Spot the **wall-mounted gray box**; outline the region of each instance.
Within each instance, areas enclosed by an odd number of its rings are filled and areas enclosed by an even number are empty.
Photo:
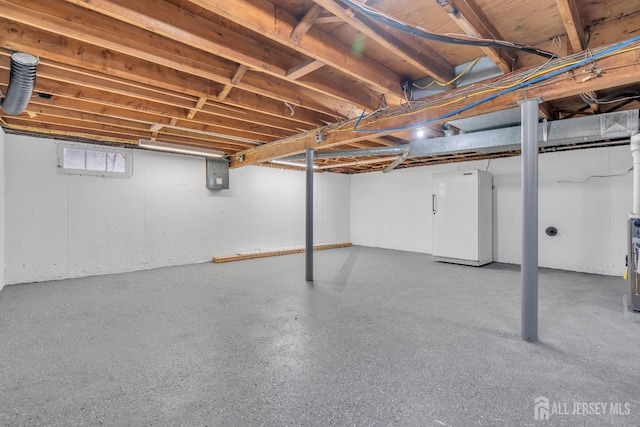
[[[229,189],[229,162],[224,159],[206,159],[206,188],[214,190]]]

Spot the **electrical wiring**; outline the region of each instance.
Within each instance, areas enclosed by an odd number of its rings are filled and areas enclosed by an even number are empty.
[[[597,99],[592,97],[586,93],[581,93],[580,96],[582,100],[586,103],[590,105],[595,105],[612,104],[620,102],[629,100],[640,99],[640,94],[636,93],[627,93],[610,95]]]
[[[562,180],[556,181],[559,183],[573,183],[580,184],[585,183],[592,179],[593,178],[603,178],[618,177],[623,176],[627,174],[633,170],[633,167],[632,167],[625,172],[617,174],[603,175],[594,175],[590,176],[584,180],[580,181]]]
[[[520,51],[529,53],[548,58],[553,58],[554,54],[534,47],[519,43],[500,40],[471,37],[465,34],[441,34],[433,33],[422,28],[414,27],[364,5],[362,5],[352,0],[340,0],[344,5],[353,9],[387,26],[414,36],[444,43],[474,46],[485,47],[490,47]]]
[[[441,96],[436,100],[431,102],[427,101],[422,101],[421,107],[412,112],[418,112],[424,110],[446,106],[456,102],[483,94],[493,92],[497,90],[510,88],[517,84],[522,83],[532,78],[563,67],[567,65],[574,64],[579,60],[584,58],[584,53],[578,53],[560,59],[556,59],[557,64],[555,67],[541,71],[545,67],[553,60],[550,59],[540,66],[534,69],[512,74],[501,79],[495,83],[482,83],[478,85],[469,86],[458,91],[446,93]],[[479,87],[485,88],[482,90],[478,90]],[[438,105],[431,106],[434,102]]]
[[[364,112],[356,122],[353,131],[361,133],[393,132],[406,130],[417,127],[424,126],[432,122],[454,116],[477,106],[506,94],[522,88],[545,80],[581,66],[592,61],[630,50],[638,49],[640,45],[629,49],[623,49],[629,46],[640,41],[640,36],[637,36],[600,51],[586,58],[567,63],[563,61],[558,65],[537,74],[529,76],[526,80],[521,82],[512,84],[507,87],[498,87],[490,88],[470,94],[461,95],[458,92],[456,98],[448,100],[444,102],[438,102],[436,106],[425,106],[416,111],[419,111],[449,105],[471,97],[490,92],[498,92],[440,116],[418,123],[403,126],[381,129],[358,129],[358,126],[364,116]],[[397,116],[416,113],[415,111]]]
[[[444,87],[448,86],[454,83],[466,74],[471,71],[480,59],[479,57],[469,63],[464,70],[452,79],[445,83],[441,83],[436,80],[434,80],[425,86],[420,86],[413,82],[413,87],[419,89],[424,90],[429,88],[435,84],[440,85],[438,86]]]

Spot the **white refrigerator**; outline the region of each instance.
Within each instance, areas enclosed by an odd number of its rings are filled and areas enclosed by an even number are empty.
[[[492,228],[492,174],[487,172],[478,170],[471,171],[438,173],[432,175],[432,253],[438,261],[477,266],[485,265],[493,261]]]

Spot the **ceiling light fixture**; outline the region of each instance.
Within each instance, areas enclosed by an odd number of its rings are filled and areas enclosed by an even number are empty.
[[[416,135],[419,138],[423,138],[425,136],[425,132],[423,128],[421,128],[417,130]]]
[[[140,139],[139,142],[139,147],[144,148],[161,151],[205,157],[210,158],[220,158],[225,156],[225,153],[221,151],[205,148],[199,148],[163,142]]]
[[[306,169],[306,164],[299,163],[286,161],[276,160],[272,160],[271,163],[274,164],[280,165],[297,167],[299,168]],[[313,164],[313,169],[319,169],[318,165]]]

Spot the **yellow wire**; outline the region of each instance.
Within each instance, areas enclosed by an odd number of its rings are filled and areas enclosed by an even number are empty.
[[[469,98],[476,97],[480,95],[497,91],[511,88],[540,76],[550,73],[557,70],[583,61],[585,59],[580,59],[556,66],[549,69],[543,70],[525,77],[509,85],[503,86],[498,86],[470,93],[448,101],[432,105],[428,105],[417,109],[400,114],[393,117],[401,117],[414,114],[423,111],[444,107]],[[640,44],[632,47],[604,55],[598,59],[602,59],[631,51],[640,49]],[[371,122],[374,123],[378,120]]]
[[[444,87],[454,83],[472,69],[480,59],[479,57],[473,61],[469,64],[467,66],[464,70],[447,83],[441,83],[434,79],[432,82],[425,86],[420,86],[413,82],[413,87],[424,90],[427,89],[433,85],[436,84],[442,87]]]

